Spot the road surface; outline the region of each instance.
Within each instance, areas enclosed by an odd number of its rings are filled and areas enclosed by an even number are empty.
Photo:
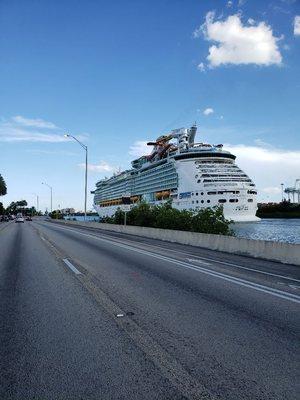
[[[41,220],[22,224],[10,223],[0,225],[0,399],[10,400],[123,399],[226,399],[230,400],[277,399],[299,399],[299,341],[300,267],[249,258],[132,236],[64,225]]]

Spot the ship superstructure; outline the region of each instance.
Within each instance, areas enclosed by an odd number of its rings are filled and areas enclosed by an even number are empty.
[[[194,124],[190,129],[182,128],[174,130],[168,135],[161,136],[154,142],[149,142],[148,145],[153,147],[151,154],[140,157],[132,162],[132,169],[116,174],[110,178],[98,181],[94,193],[94,206],[100,217],[113,215],[121,204],[123,195],[130,195],[131,203],[135,204],[142,200],[155,204],[161,204],[168,199],[172,199],[172,206],[179,209],[198,210],[206,207],[223,206],[224,217],[237,221],[254,221],[259,219],[255,216],[257,208],[257,191],[253,182],[235,163],[236,156],[227,151],[223,150],[223,144],[214,145],[203,143],[195,143],[195,137],[197,128]]]

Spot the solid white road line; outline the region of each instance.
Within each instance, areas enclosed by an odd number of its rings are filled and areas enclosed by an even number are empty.
[[[262,274],[276,277],[284,279],[293,281],[298,282],[300,283],[300,280],[293,278],[281,275],[268,272],[262,271],[252,268],[247,267],[232,263],[214,259],[209,258],[201,256],[194,256],[202,260],[204,260],[212,262],[230,266],[237,268],[251,271]]]
[[[77,275],[82,274],[68,259],[63,259],[64,263]]]
[[[100,241],[122,248],[132,251],[158,259],[183,267],[215,277],[221,279],[225,280],[238,285],[246,287],[278,297],[287,300],[300,304],[300,296],[290,293],[259,284],[243,279],[234,277],[229,275],[194,265],[178,260],[140,249],[120,243],[105,239],[91,234],[83,233],[73,229],[63,227],[59,227],[59,229],[68,230],[79,235],[89,237],[94,239]]]
[[[196,261],[196,258],[200,260],[208,261],[207,265],[212,265],[209,263],[214,263],[231,266],[232,267],[250,271],[258,273],[264,275],[271,276],[300,283],[300,280],[294,278],[273,273],[259,270],[258,269],[242,266],[238,264],[233,263],[205,257],[192,254],[193,260],[194,262],[198,262],[202,264],[200,261]],[[114,241],[118,243],[122,240],[130,244],[133,242],[126,239],[115,238],[111,238],[109,235],[101,233],[102,236],[109,238],[109,240]],[[169,248],[158,245],[152,245],[147,243],[143,243],[143,246],[146,246],[150,248],[155,248],[153,249],[159,248],[165,250],[169,250]],[[184,254],[191,256],[191,254],[185,251],[172,249],[172,252],[180,254],[181,256]],[[138,245],[138,243],[134,243],[134,245]],[[192,261],[188,258],[187,259],[188,261]],[[73,231],[73,229],[69,229]],[[69,228],[64,228],[67,229]]]

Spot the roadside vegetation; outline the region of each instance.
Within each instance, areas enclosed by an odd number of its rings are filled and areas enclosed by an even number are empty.
[[[171,202],[168,202],[162,205],[156,206],[151,205],[145,202],[141,202],[140,204],[132,208],[127,214],[127,223],[128,225],[168,229],[206,233],[229,235],[233,235],[230,225],[231,221],[225,219],[223,213],[222,207],[202,209],[196,212],[185,210],[178,210],[171,207]],[[101,222],[116,224],[124,224],[124,212],[120,209],[111,217],[102,218]]]
[[[6,184],[1,174],[0,175],[0,196],[6,195],[7,193],[7,189]]]

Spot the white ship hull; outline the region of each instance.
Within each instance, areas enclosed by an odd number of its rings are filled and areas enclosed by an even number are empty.
[[[187,130],[181,130],[170,136],[177,137],[178,141],[177,149],[159,156],[158,152],[163,146],[164,139],[159,138],[157,143],[162,143],[154,153],[155,156],[142,157],[133,161],[133,169],[121,173],[107,180],[98,181],[95,193],[94,206],[100,217],[113,216],[122,203],[122,197],[126,192],[131,198],[133,203],[143,200],[153,204],[163,204],[167,199],[172,199],[172,207],[182,210],[191,210],[196,211],[205,208],[211,208],[222,205],[225,218],[237,222],[250,222],[260,220],[256,217],[257,205],[257,192],[252,181],[235,163],[235,156],[222,149],[222,145],[215,146],[201,143],[193,143],[196,127]]]

